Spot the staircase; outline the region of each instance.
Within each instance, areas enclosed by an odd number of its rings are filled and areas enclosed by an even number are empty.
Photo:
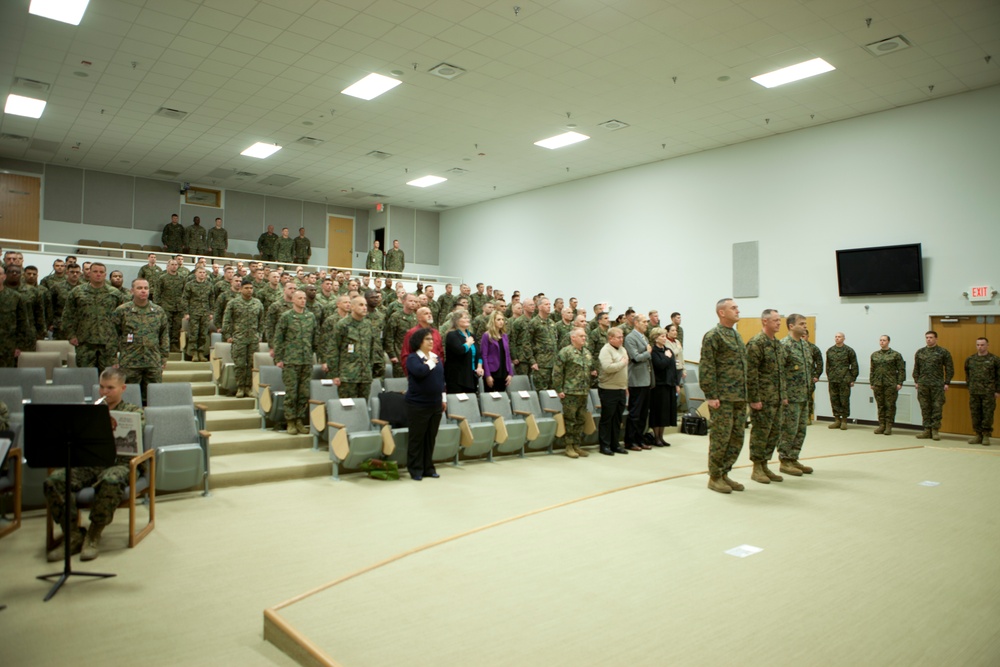
[[[283,431],[262,430],[255,398],[236,398],[217,394],[209,362],[183,361],[178,353],[172,353],[163,374],[163,382],[191,382],[195,402],[206,406],[206,430],[210,432],[210,488],[219,488],[332,475],[332,463],[325,447],[317,451],[312,449],[313,439],[307,435],[289,435]]]

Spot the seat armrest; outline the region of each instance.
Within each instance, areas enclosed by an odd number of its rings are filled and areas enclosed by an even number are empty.
[[[315,399],[310,399],[309,398],[308,403],[314,405],[325,405],[326,402],[321,400]]]
[[[544,408],[543,411],[548,413],[555,414],[561,414],[561,410],[557,410],[552,408]]]
[[[203,412],[207,411],[207,406],[203,404],[197,403],[195,403],[194,406],[195,409]]]
[[[485,411],[480,414],[484,415],[482,416],[489,417],[494,419],[502,417],[498,413],[486,412]]]
[[[343,429],[345,428],[345,424],[330,421],[329,423],[328,421],[328,426],[333,427],[339,429]]]
[[[142,454],[131,458],[129,462],[130,472],[130,482],[134,488],[134,478],[135,472],[139,465],[140,465],[146,461],[154,458],[156,451],[154,447],[146,451]]]
[[[532,414],[531,412],[519,410],[512,410],[513,414],[518,415],[524,416],[528,416]]]
[[[385,420],[375,418],[371,419],[371,424],[375,424],[381,426],[385,426],[389,424],[389,422]]]
[[[198,433],[201,437],[207,440],[211,437],[212,433],[205,430],[199,430]]]
[[[466,417],[459,415],[450,413],[446,415],[448,419],[451,419],[457,421],[465,421]]]

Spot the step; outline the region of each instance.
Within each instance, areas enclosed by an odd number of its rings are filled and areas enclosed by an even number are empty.
[[[218,432],[226,431],[259,429],[260,421],[260,416],[257,409],[231,409],[206,411],[206,429],[214,435]]]
[[[214,382],[209,381],[207,382],[192,382],[192,396],[199,397],[196,401],[201,402],[201,398],[216,397],[216,386]]]
[[[285,431],[265,430],[259,429],[259,418],[257,428],[211,431],[212,435],[210,439],[210,453],[212,457],[223,456],[250,454],[265,452],[311,449],[312,445],[312,437],[307,435],[289,435]],[[321,442],[322,451],[327,451],[325,442]]]
[[[263,483],[332,475],[332,463],[326,450],[296,449],[297,450],[261,452],[250,454],[237,454],[212,459],[211,465],[210,488],[216,488],[250,485]]]
[[[204,370],[163,370],[163,382],[207,382],[211,383],[212,379],[212,373],[210,369]]]
[[[199,396],[196,402],[205,406],[208,411],[241,410],[253,410],[256,406],[255,398],[238,398],[222,395],[210,395],[208,396]]]
[[[167,371],[211,371],[211,362],[177,361],[173,360],[169,360],[165,369]]]

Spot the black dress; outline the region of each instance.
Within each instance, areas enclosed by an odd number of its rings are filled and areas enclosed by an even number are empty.
[[[455,329],[448,333],[445,340],[445,361],[444,365],[446,389],[447,393],[476,393],[478,388],[478,377],[475,370],[481,362],[481,354],[478,346],[473,342],[471,347],[466,345],[466,337],[471,337],[471,332],[465,332]]]
[[[671,350],[653,345],[651,356],[655,385],[651,393],[651,401],[649,417],[649,427],[671,427],[677,425],[677,388],[680,378],[680,373],[676,367],[676,360]]]

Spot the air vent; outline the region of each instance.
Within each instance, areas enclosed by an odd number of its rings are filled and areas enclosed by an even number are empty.
[[[449,205],[445,204],[435,203],[433,207],[439,209],[446,209],[450,207]]]
[[[154,114],[154,115],[175,120],[184,120],[190,113],[166,107],[160,107]]]
[[[6,133],[2,133],[0,136],[0,141],[27,143],[30,141],[30,137],[19,135]]]
[[[469,173],[469,170],[464,169],[456,167],[445,171],[454,175],[463,175]]]
[[[393,156],[391,154],[376,150],[374,150],[365,155],[381,160],[385,160]]]
[[[868,44],[864,48],[875,56],[881,56],[908,48],[911,44],[903,35],[898,35],[893,37]]]
[[[249,172],[241,171],[237,171],[234,175],[238,178],[253,178],[258,176],[258,174]]]
[[[324,142],[324,140],[312,137],[307,136],[303,136],[298,139],[295,143],[303,144],[314,147],[319,146]]]
[[[372,198],[378,200],[383,200],[389,198],[388,195],[377,193],[369,193],[362,191],[354,191],[345,194],[344,197],[350,199],[361,199]]]
[[[263,185],[278,187],[284,187],[300,179],[299,178],[285,175],[276,174],[263,177],[257,182]]]
[[[180,172],[165,170],[155,170],[154,175],[167,177],[170,178],[175,178],[179,176]]]
[[[211,179],[220,180],[232,177],[235,173],[235,170],[218,168],[210,172],[205,175],[205,177]]]
[[[612,119],[599,124],[599,126],[607,130],[616,130],[624,128],[630,125],[621,121]]]
[[[60,142],[47,140],[33,139],[31,142],[30,149],[36,151],[50,153],[56,153],[61,145]]]
[[[446,63],[442,63],[429,70],[429,73],[442,78],[451,80],[456,78],[467,72],[463,69]]]
[[[50,88],[50,84],[32,79],[21,77],[16,77],[14,81],[14,86],[22,89],[31,90],[37,92],[47,92]]]

